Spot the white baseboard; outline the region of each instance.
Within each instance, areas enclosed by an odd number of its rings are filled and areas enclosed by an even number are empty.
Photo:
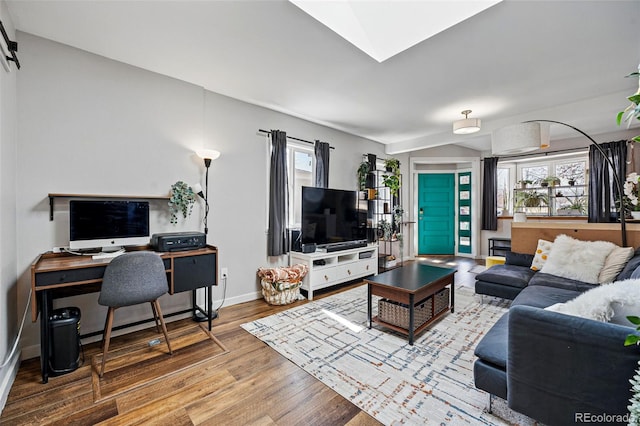
[[[8,395],[17,375],[19,368],[20,352],[16,351],[9,363],[2,369],[0,369],[0,413],[2,412],[5,406],[7,401]]]

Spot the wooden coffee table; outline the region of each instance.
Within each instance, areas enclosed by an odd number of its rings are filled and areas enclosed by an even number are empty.
[[[368,286],[368,315],[369,329],[374,321],[386,327],[407,335],[411,346],[414,342],[414,336],[421,332],[430,324],[450,312],[454,313],[454,279],[455,269],[443,268],[426,265],[417,262],[413,262],[404,266],[364,279]],[[407,329],[382,321],[378,316],[372,318],[372,295],[376,295],[386,299],[407,305],[409,310],[409,325]],[[450,285],[450,307],[434,315],[422,325],[414,330],[415,308],[416,304],[435,294]]]

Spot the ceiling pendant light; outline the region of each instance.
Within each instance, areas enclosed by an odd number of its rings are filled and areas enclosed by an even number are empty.
[[[480,130],[481,126],[481,120],[474,118],[468,118],[468,115],[473,111],[469,110],[465,110],[461,112],[464,116],[465,114],[465,119],[458,120],[453,123],[453,133],[458,134],[467,134],[474,133]]]

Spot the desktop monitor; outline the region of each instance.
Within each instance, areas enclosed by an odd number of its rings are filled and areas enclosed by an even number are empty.
[[[115,251],[124,246],[145,245],[149,243],[149,203],[145,201],[132,201],[110,200],[97,201],[89,200],[70,200],[70,246],[71,250],[99,248],[105,251]]]

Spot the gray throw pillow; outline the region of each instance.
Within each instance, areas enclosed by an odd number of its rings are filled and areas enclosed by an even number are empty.
[[[629,260],[629,261],[620,273],[616,278],[616,282],[617,281],[623,280],[631,278],[632,273],[640,266],[640,248],[636,249],[634,256]]]
[[[519,253],[508,251],[506,254],[506,259],[505,263],[511,265],[519,266],[530,267],[533,260],[534,255],[529,254]]]

